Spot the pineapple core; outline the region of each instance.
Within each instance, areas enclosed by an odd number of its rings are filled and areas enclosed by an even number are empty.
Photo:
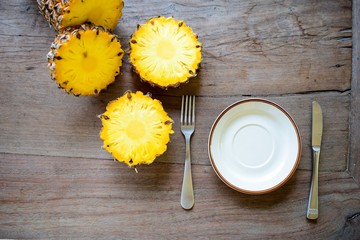
[[[167,40],[161,40],[158,44],[157,48],[157,52],[156,50],[158,56],[166,60],[169,60],[173,58],[176,54],[176,46],[173,45],[171,41]]]
[[[126,129],[126,133],[129,138],[136,140],[140,138],[145,135],[145,128],[143,123],[137,120],[134,120],[127,125]]]
[[[95,71],[96,67],[97,67],[98,61],[96,57],[94,56],[88,56],[87,52],[84,52],[83,54],[83,58],[81,62],[81,66],[84,71],[87,72],[91,72]]]

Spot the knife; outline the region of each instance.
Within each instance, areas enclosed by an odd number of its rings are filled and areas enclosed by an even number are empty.
[[[307,212],[307,218],[313,220],[318,219],[318,173],[320,154],[322,136],[323,128],[323,117],[322,110],[318,102],[313,101],[312,106],[312,141],[313,161],[313,165],[311,185],[308,203]]]

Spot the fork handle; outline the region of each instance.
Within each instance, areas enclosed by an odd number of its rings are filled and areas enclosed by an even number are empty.
[[[192,178],[191,168],[190,147],[190,138],[186,138],[186,150],[185,163],[183,179],[181,195],[181,205],[184,209],[189,210],[193,207],[194,203],[194,196]]]
[[[309,198],[308,203],[307,214],[307,218],[313,220],[314,220],[318,218],[318,174],[319,164],[320,152],[320,148],[315,148],[317,149],[313,149],[313,168],[311,186]]]

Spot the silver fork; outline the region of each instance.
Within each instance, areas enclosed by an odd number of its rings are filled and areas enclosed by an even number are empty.
[[[181,198],[181,205],[183,208],[188,210],[192,208],[194,204],[194,196],[192,180],[191,168],[190,145],[190,141],[191,137],[195,130],[195,96],[182,96],[181,114],[180,119],[181,131],[184,136],[186,144],[186,148],[185,163],[183,181],[182,185]]]

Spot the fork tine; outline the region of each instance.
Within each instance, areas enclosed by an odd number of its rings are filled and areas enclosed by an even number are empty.
[[[195,96],[183,95],[182,98],[181,107],[180,120],[180,124],[183,125],[187,126],[188,125],[194,125],[195,123]]]
[[[185,98],[185,111],[184,109],[185,113],[184,120],[184,124],[187,125],[188,123],[188,114],[189,116],[188,111],[188,104],[189,96],[186,95]]]
[[[193,120],[193,116],[192,112],[193,113],[192,109],[193,109],[192,105],[193,101],[193,96],[189,96],[189,120],[188,125],[191,125]]]
[[[195,96],[192,96],[192,119],[191,124],[194,125],[195,123]]]
[[[180,122],[181,126],[183,124],[184,114],[184,97],[186,96],[182,96],[181,109]]]

